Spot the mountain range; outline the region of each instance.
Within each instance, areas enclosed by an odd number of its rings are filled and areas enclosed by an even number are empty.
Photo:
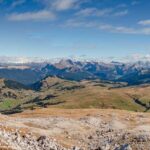
[[[69,80],[79,81],[88,79],[89,80],[97,79],[110,81],[117,82],[125,82],[129,85],[132,85],[148,83],[150,82],[150,61],[146,61],[126,62],[116,62],[114,61],[110,62],[88,61],[80,61],[72,59],[62,59],[53,63],[55,62],[41,62],[21,63],[23,64],[17,63],[18,64],[10,63],[1,63],[0,66],[0,77],[3,78],[13,80],[21,83],[26,85],[30,85],[38,81],[39,81],[48,76],[57,76],[57,77]]]

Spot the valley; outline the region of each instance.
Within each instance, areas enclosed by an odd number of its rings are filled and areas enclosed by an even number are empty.
[[[149,92],[150,88],[149,84],[140,85],[136,86],[126,86],[126,84],[121,82],[113,82],[97,80],[72,81],[50,76],[34,84],[30,87],[27,87],[19,83],[9,80],[1,80],[1,85],[3,84],[0,95],[1,97],[0,105],[0,109],[1,113],[8,114],[19,112],[21,112],[27,109],[32,110],[39,108],[55,108],[76,109],[96,108],[99,109],[117,109],[133,111],[140,112],[145,112],[149,111],[150,96]]]
[[[150,130],[149,126],[150,120],[149,114],[150,108],[150,86],[148,76],[140,74],[141,70],[140,69],[137,76],[141,78],[136,83],[132,81],[136,78],[135,68],[127,75],[131,75],[130,80],[115,80],[116,72],[112,71],[108,66],[101,69],[101,64],[98,64],[99,68],[92,66],[87,72],[85,69],[77,67],[75,67],[77,62],[67,61],[62,60],[61,63],[41,65],[25,65],[29,68],[17,68],[18,72],[19,73],[12,74],[16,71],[16,68],[4,68],[8,71],[12,73],[5,77],[1,76],[0,81],[0,149],[4,150],[8,149],[13,150],[94,150],[149,150],[150,136]],[[27,69],[31,71],[26,74],[27,75],[21,76]],[[35,74],[38,78],[35,79],[31,72]],[[95,71],[101,74],[93,73],[93,67]],[[90,65],[87,63],[83,65]],[[113,68],[111,64],[111,69]]]

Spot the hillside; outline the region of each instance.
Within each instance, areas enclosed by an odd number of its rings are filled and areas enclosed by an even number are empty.
[[[6,111],[12,110],[12,112],[14,108],[15,108],[14,112],[18,112],[22,111],[16,108],[20,106],[20,105],[26,101],[30,100],[35,95],[33,91],[31,90],[26,86],[22,84],[15,81],[9,80],[8,80],[1,78],[0,81],[0,112],[3,113],[8,112]]]
[[[45,109],[39,109],[30,111],[26,111],[22,113],[11,116],[6,116],[0,115],[0,148],[4,149],[27,150],[77,150],[116,150],[140,150],[149,150],[150,144],[150,118],[149,114],[143,113],[135,113],[126,111],[98,109],[51,109],[47,108]]]
[[[57,77],[48,77],[43,80],[34,84],[33,84],[32,88],[34,88],[34,90],[38,90],[38,96],[34,99],[26,103],[21,107],[30,107],[32,106],[36,108],[37,107],[46,107],[67,108],[105,108],[122,109],[136,111],[149,111],[149,104],[150,100],[149,98],[150,96],[148,91],[150,90],[150,86],[148,85],[138,86],[134,86],[130,87],[126,86],[126,83],[118,82],[113,82],[97,80],[87,81],[88,80],[78,82],[76,81],[65,80]]]
[[[148,112],[150,109],[150,93],[149,95],[150,86],[149,84],[145,84],[137,86],[127,86],[127,84],[122,82],[114,82],[97,80],[93,80],[73,81],[67,80],[53,76],[55,77],[50,76],[32,85],[30,89],[23,85],[14,81],[1,79],[0,98],[1,99],[0,104],[0,111],[3,113],[10,113],[21,112],[27,109],[46,108],[46,107],[57,108],[75,109],[88,108],[97,108],[110,109],[108,108],[126,110]]]
[[[19,66],[16,67],[18,68],[10,68],[8,67],[0,68],[0,77],[3,78],[10,80],[15,80],[13,81],[19,82],[23,84],[30,85],[28,84],[33,84],[33,83],[38,81],[42,79],[42,78],[39,71],[32,68],[28,68],[22,69],[22,67],[21,65],[19,69]]]

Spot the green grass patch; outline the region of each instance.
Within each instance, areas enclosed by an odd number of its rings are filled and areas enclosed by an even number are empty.
[[[15,107],[20,104],[20,100],[12,99],[6,99],[4,100],[2,101],[4,102],[0,102],[0,111],[7,110],[9,110]]]

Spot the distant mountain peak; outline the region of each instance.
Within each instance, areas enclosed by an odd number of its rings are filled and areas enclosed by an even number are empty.
[[[31,57],[16,57],[4,56],[0,56],[0,64],[20,64],[37,63],[50,63],[52,64],[61,63],[65,65],[73,65],[74,62],[80,62],[85,63],[89,62],[108,63],[120,62],[125,63],[134,63],[139,61],[144,62],[150,62],[150,54],[143,55],[141,54],[134,54],[132,55],[131,55],[123,57],[105,57],[91,58],[87,56],[81,56],[77,57],[73,56],[60,58],[49,58]]]

